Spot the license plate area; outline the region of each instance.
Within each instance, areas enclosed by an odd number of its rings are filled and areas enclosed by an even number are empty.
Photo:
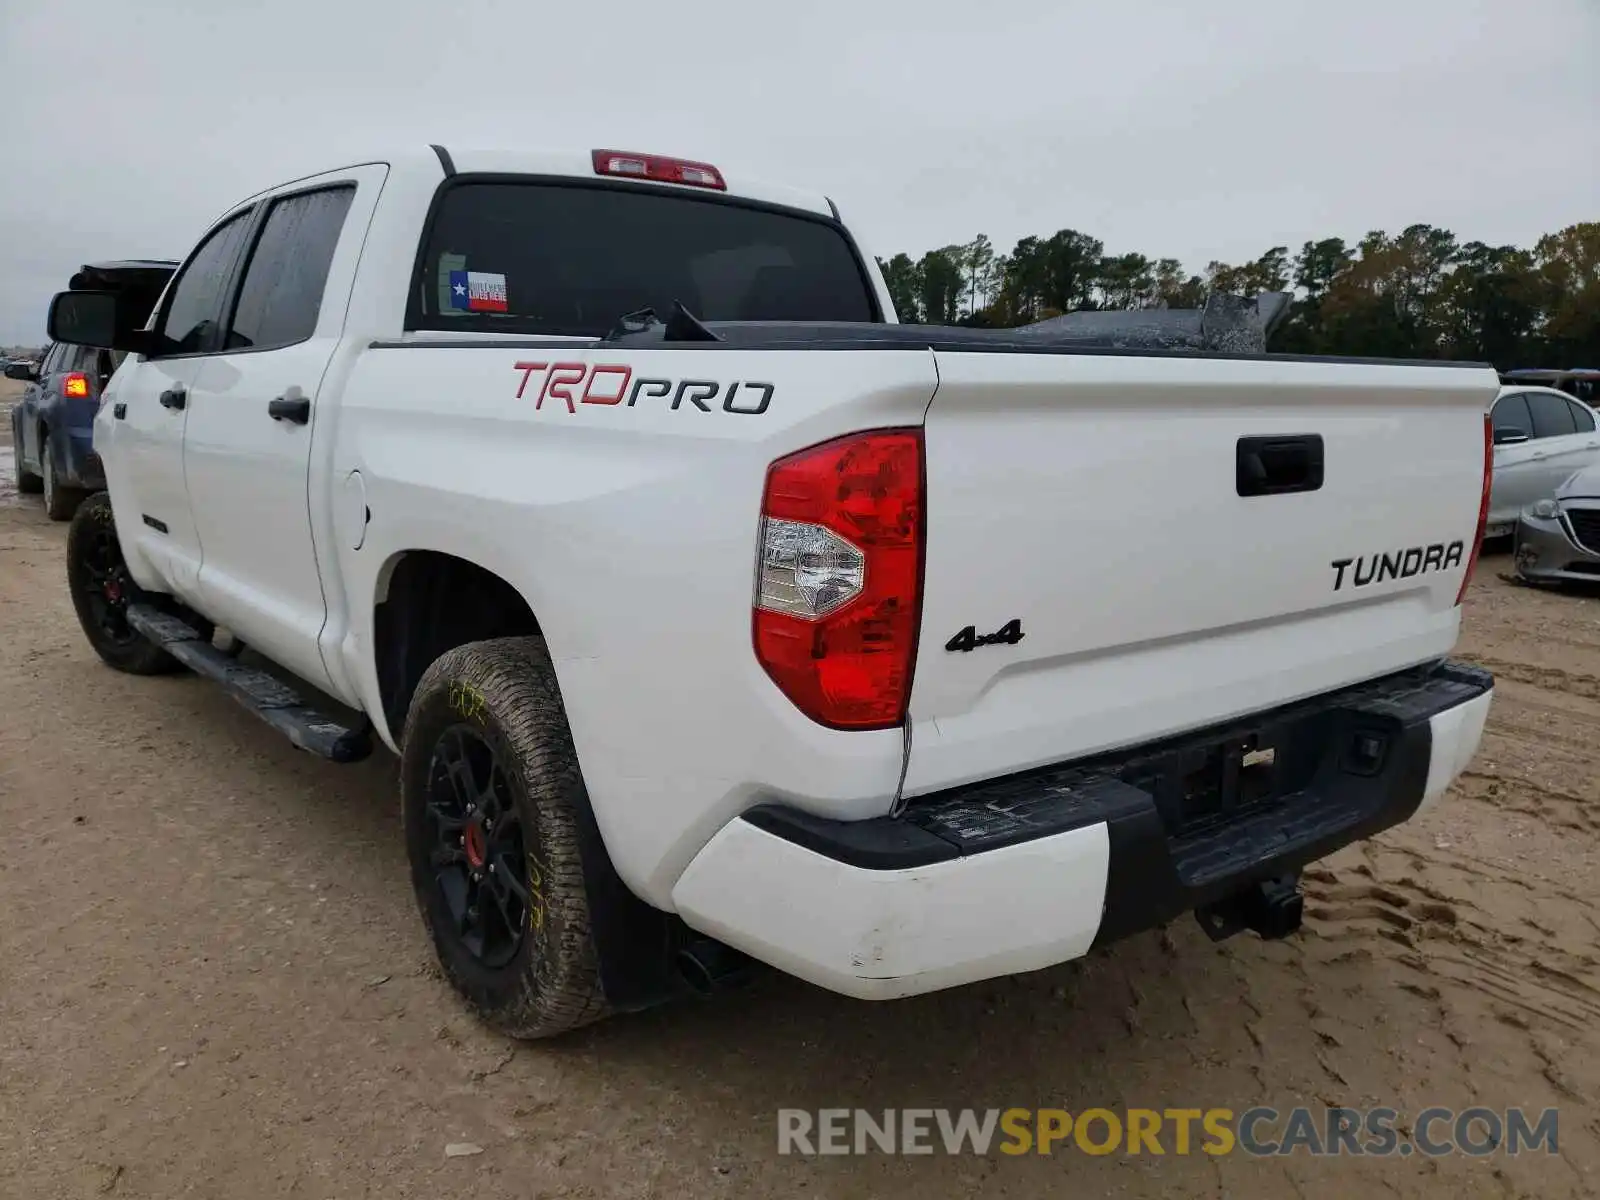
[[[1295,768],[1292,731],[1276,725],[1257,729],[1231,730],[1227,735],[1204,743],[1192,743],[1122,776],[1125,780],[1152,793],[1169,836],[1181,838],[1197,835],[1278,806],[1305,786],[1304,772]]]
[[[1259,809],[1275,800],[1276,746],[1263,745],[1259,735],[1249,735],[1199,751],[1200,760],[1181,776],[1177,790],[1177,803],[1167,823],[1177,833],[1192,833]]]

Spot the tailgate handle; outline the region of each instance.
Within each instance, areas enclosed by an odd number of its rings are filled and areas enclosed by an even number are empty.
[[[1319,490],[1324,477],[1324,446],[1321,434],[1248,436],[1238,438],[1236,454],[1236,489],[1241,497],[1276,495]]]

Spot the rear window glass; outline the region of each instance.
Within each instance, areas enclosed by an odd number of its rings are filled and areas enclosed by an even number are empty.
[[[872,298],[854,250],[835,225],[784,212],[661,193],[603,187],[508,183],[468,183],[446,190],[427,237],[416,327],[431,329],[480,329],[529,334],[604,336],[623,315],[650,307],[664,320],[677,300],[705,321],[874,321]]]
[[[1549,392],[1529,392],[1527,399],[1533,422],[1536,437],[1541,438],[1570,435],[1576,432],[1573,415],[1563,396]]]

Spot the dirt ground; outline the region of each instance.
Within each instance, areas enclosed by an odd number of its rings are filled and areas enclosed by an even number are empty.
[[[129,679],[101,666],[80,635],[64,585],[64,529],[14,489],[8,445],[0,441],[0,1165],[0,1197],[582,1197],[1283,1196],[1584,1197],[1600,1192],[1600,599],[1517,589],[1501,579],[1507,559],[1487,558],[1471,591],[1462,651],[1500,678],[1486,743],[1462,783],[1426,818],[1337,855],[1309,873],[1307,927],[1293,940],[1268,945],[1248,934],[1215,946],[1188,919],[1065,967],[884,1006],[852,1002],[777,976],[735,996],[615,1020],[556,1044],[514,1045],[475,1026],[436,975],[406,879],[391,758],[343,768],[310,760],[196,678]],[[1230,1107],[1259,1105],[1559,1108],[1559,1155],[1367,1159],[1140,1156],[791,1158],[776,1154],[776,1110],[786,1107]],[[445,1145],[466,1141],[483,1153],[447,1158]]]

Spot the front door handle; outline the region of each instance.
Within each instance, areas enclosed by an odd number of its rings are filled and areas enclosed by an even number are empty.
[[[311,403],[308,397],[289,398],[284,395],[269,401],[268,410],[269,416],[276,420],[285,420],[295,424],[304,425],[308,423],[311,409]]]
[[[113,407],[113,415],[115,419],[120,420],[125,419],[126,411],[126,402],[116,402]]]
[[[161,393],[159,399],[161,405],[172,410],[183,410],[186,406],[186,391],[183,386],[177,385]]]

